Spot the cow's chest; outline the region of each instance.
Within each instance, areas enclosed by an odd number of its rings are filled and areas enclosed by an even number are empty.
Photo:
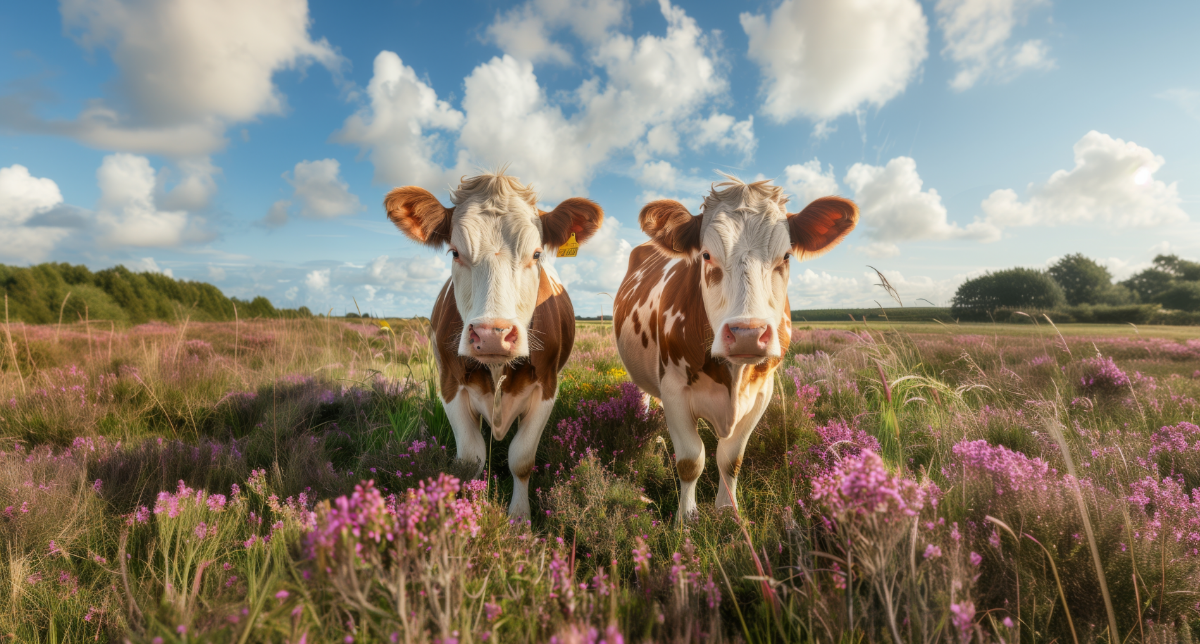
[[[500,374],[496,374],[496,380],[477,379],[464,386],[465,391],[469,398],[472,410],[488,423],[497,439],[503,438],[514,421],[527,415],[539,404],[543,403],[542,388],[541,384],[534,382],[513,390],[508,390],[501,384],[502,393],[498,398],[491,383],[500,381]]]

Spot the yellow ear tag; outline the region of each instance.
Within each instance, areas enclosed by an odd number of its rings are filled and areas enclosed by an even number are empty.
[[[566,243],[559,247],[557,252],[556,257],[576,257],[580,245],[576,239],[575,233],[572,233]]]

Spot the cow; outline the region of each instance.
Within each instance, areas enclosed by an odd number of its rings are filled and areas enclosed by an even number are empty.
[[[818,198],[797,214],[786,213],[783,189],[764,180],[748,184],[726,174],[727,181],[714,185],[695,217],[677,200],[658,200],[645,205],[639,215],[639,227],[651,238],[631,251],[627,273],[615,298],[614,321],[618,352],[631,379],[645,392],[661,401],[676,456],[676,466],[681,484],[678,518],[681,522],[696,510],[696,484],[705,464],[705,448],[695,425],[702,417],[718,436],[716,459],[721,477],[715,505],[736,507],[736,483],[746,443],[773,395],[773,376],[792,339],[788,290],[790,258],[805,259],[822,254],[841,242],[857,224],[858,210],[854,202],[838,197]]]
[[[488,421],[494,440],[503,440],[514,420],[519,424],[507,455],[515,486],[508,514],[517,517],[529,517],[528,483],[541,434],[556,402],[559,375],[571,354],[575,329],[574,309],[565,289],[546,254],[568,242],[572,234],[582,244],[599,229],[604,215],[598,204],[583,198],[566,199],[550,212],[538,210],[535,190],[501,171],[464,179],[450,197],[454,207],[446,207],[424,188],[410,186],[393,189],[383,202],[389,218],[409,239],[434,248],[445,248],[452,259],[451,274],[438,295],[431,316],[431,346],[437,367],[441,400],[454,433],[459,460],[477,462],[481,472],[487,453],[479,418]]]

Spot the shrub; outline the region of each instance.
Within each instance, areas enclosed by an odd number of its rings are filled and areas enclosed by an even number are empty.
[[[1200,282],[1178,282],[1157,296],[1157,300],[1165,309],[1192,312],[1200,311]]]
[[[1077,253],[1068,255],[1062,258],[1046,271],[1062,289],[1068,304],[1072,305],[1097,303],[1103,293],[1111,287],[1111,275],[1107,269],[1089,258]]]
[[[952,301],[952,310],[957,315],[961,312],[982,311],[989,312],[1002,307],[1025,307],[1039,309],[1052,309],[1065,304],[1066,300],[1061,287],[1045,272],[1026,268],[1014,268],[986,274],[980,277],[968,280],[960,286]]]

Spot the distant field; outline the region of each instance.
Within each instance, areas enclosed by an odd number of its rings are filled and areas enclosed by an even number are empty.
[[[867,321],[926,321],[937,319],[946,322],[953,322],[954,318],[951,314],[949,307],[915,307],[887,308],[874,307],[870,308],[824,309],[792,310],[792,321],[826,322],[831,321],[849,321],[851,316],[858,321],[862,321],[865,315]]]

